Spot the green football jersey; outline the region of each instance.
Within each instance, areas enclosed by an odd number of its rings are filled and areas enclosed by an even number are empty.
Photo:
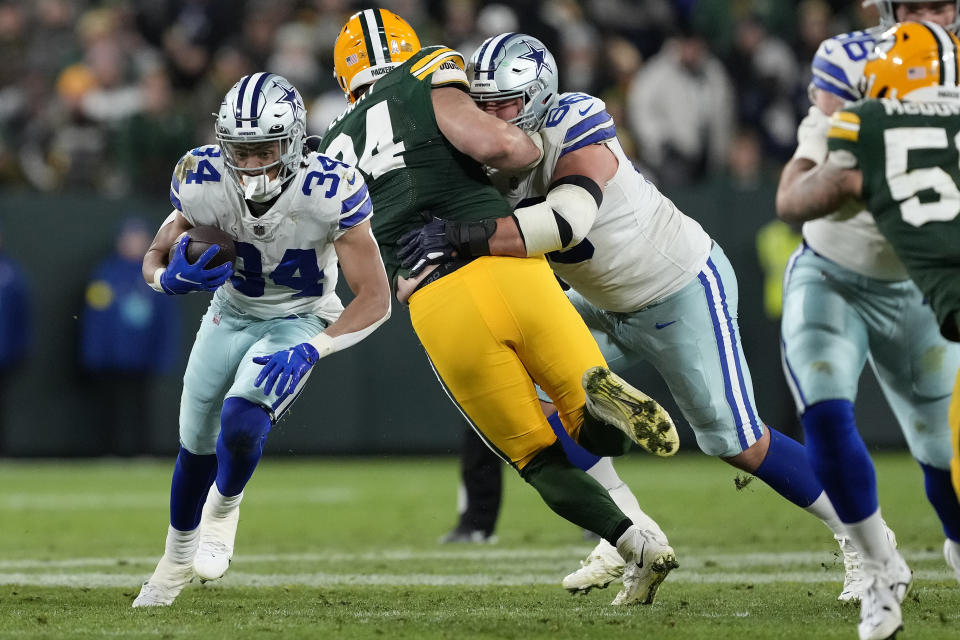
[[[320,144],[320,152],[358,167],[368,185],[373,203],[372,228],[380,247],[389,278],[394,283],[399,267],[395,242],[407,231],[422,225],[430,215],[453,220],[476,220],[510,215],[511,209],[489,181],[481,165],[452,146],[439,131],[432,106],[431,91],[434,87],[455,86],[467,90],[467,83],[462,56],[445,46],[426,47],[375,82],[370,89],[331,124]]]
[[[888,99],[860,101],[834,114],[827,137],[832,161],[861,170],[863,177],[863,198],[879,229],[892,245],[934,310],[944,337],[960,342],[954,315],[960,308],[960,153],[960,102],[904,102]]]

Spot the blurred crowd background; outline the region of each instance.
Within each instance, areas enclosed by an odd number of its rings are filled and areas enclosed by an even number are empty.
[[[308,105],[310,132],[319,135],[346,104],[332,76],[332,48],[339,30],[350,14],[369,5],[343,0],[2,0],[0,10],[0,183],[41,190],[84,189],[112,197],[138,192],[164,194],[173,162],[187,149],[212,140],[212,112],[237,78],[260,69],[285,75],[300,89]],[[808,106],[809,63],[818,44],[831,34],[875,24],[875,13],[850,0],[529,0],[499,3],[476,0],[385,0],[380,4],[397,12],[415,28],[424,44],[447,44],[468,56],[487,35],[519,30],[540,38],[558,58],[561,90],[588,92],[605,99],[629,153],[666,188],[696,182],[732,166],[737,173],[777,169],[794,150],[796,125]]]
[[[191,340],[210,296],[161,296],[146,287],[139,273],[140,256],[171,207],[167,197],[172,166],[187,149],[213,142],[213,115],[227,90],[244,74],[266,69],[286,76],[301,90],[308,107],[308,133],[319,136],[347,104],[332,75],[332,49],[339,30],[353,12],[374,6],[349,0],[0,0],[0,455],[78,455],[162,453],[176,450],[180,380]],[[605,100],[626,151],[644,173],[721,244],[737,270],[740,286],[740,326],[765,420],[799,437],[794,407],[782,375],[779,352],[780,290],[784,265],[800,241],[798,233],[775,219],[774,197],[779,170],[794,151],[796,126],[809,107],[810,60],[820,42],[831,35],[876,24],[875,9],[862,9],[858,0],[629,0],[381,0],[415,28],[423,44],[446,44],[468,56],[488,35],[518,30],[539,37],[557,57],[560,90],[589,92]],[[271,448],[298,453],[437,453],[459,449],[460,418],[437,386],[401,306],[395,305],[393,318],[368,339],[326,364],[332,369],[271,436]],[[868,441],[877,446],[903,445],[877,387],[866,380],[856,407]],[[658,375],[647,369],[631,372],[631,380],[680,415]],[[694,447],[690,431],[681,427],[682,446]]]

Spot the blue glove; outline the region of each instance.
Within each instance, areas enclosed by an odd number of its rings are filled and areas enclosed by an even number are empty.
[[[253,363],[265,365],[255,380],[255,386],[258,387],[266,381],[263,387],[264,394],[269,396],[276,382],[276,394],[279,398],[287,395],[295,390],[301,379],[319,359],[319,354],[315,347],[308,343],[301,343],[291,348],[277,352],[269,356],[259,356],[253,358]]]
[[[205,269],[206,265],[221,248],[216,245],[209,247],[198,259],[194,264],[190,264],[185,255],[186,247],[190,240],[189,236],[184,235],[177,243],[173,257],[160,278],[160,285],[167,294],[183,294],[198,290],[212,291],[227,281],[233,274],[233,267],[230,262],[211,269]]]

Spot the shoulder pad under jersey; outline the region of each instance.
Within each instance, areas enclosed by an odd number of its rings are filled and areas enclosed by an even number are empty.
[[[410,74],[420,80],[430,80],[433,87],[447,86],[461,86],[465,88],[469,87],[465,72],[465,65],[463,57],[459,52],[444,46],[440,45],[423,48],[410,59],[408,70]]]
[[[605,109],[605,103],[600,99],[584,93],[563,93],[554,108],[549,111],[541,131],[545,139],[545,147],[549,145],[557,150],[554,162],[564,155],[588,145],[603,142],[616,137],[616,128],[611,116]]]
[[[201,213],[215,201],[222,198],[223,190],[222,181],[230,179],[226,174],[220,147],[216,145],[206,145],[189,150],[176,164],[171,178],[170,199],[174,207],[183,214],[192,224],[204,224],[194,216]]]

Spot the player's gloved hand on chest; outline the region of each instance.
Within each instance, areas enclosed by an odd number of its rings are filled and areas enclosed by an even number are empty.
[[[255,381],[255,386],[259,387],[264,383],[263,390],[265,395],[269,395],[274,389],[278,398],[293,392],[302,378],[320,358],[317,349],[312,345],[305,342],[285,350],[279,351],[269,356],[259,356],[253,358],[253,362],[264,366]]]
[[[207,291],[213,291],[227,281],[233,274],[233,267],[231,262],[209,269],[204,269],[207,264],[219,250],[219,246],[215,245],[208,248],[198,259],[194,264],[190,264],[186,257],[185,251],[190,239],[185,233],[177,242],[173,257],[160,278],[160,285],[167,294],[183,294],[198,290]]]
[[[457,257],[472,258],[490,254],[489,239],[496,230],[496,221],[492,219],[467,222],[451,221],[434,217],[422,227],[408,232],[399,238],[397,254],[404,268],[410,269],[412,277],[418,275],[428,265],[449,262]]]

